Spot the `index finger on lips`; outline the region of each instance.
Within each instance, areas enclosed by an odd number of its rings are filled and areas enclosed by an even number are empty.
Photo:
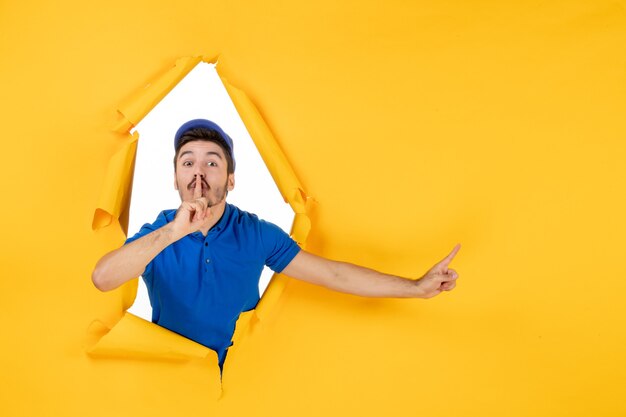
[[[194,196],[193,194],[194,199],[198,199],[202,197],[202,180],[200,176],[198,175],[196,175],[194,191]]]

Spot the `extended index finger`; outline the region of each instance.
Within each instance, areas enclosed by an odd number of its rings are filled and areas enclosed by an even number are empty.
[[[202,180],[200,176],[196,176],[196,180],[194,190],[194,196],[193,194],[194,199],[198,199],[202,197]]]
[[[450,253],[443,260],[439,262],[438,266],[444,267],[446,269],[456,255],[457,253],[460,249],[461,245],[457,244]]]

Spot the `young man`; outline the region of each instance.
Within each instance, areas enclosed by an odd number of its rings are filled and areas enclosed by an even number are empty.
[[[259,300],[258,282],[264,264],[277,272],[337,291],[369,297],[406,297],[429,298],[454,288],[459,275],[448,266],[460,248],[456,246],[449,255],[430,269],[422,278],[415,280],[385,274],[352,264],[325,259],[304,251],[280,228],[226,202],[227,193],[233,189],[235,164],[232,140],[219,126],[209,120],[197,119],[185,123],[175,135],[175,185],[182,202],[178,210],[168,210],[161,212],[154,223],[145,225],[121,247],[103,256],[96,265],[91,278],[100,291],[109,291],[142,274],[146,283],[153,311],[153,322],[215,350],[222,366],[240,313],[254,308]]]

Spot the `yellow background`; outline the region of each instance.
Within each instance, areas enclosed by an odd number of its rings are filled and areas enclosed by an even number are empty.
[[[3,149],[0,307],[2,314],[0,414],[4,416],[164,415],[377,415],[395,413],[424,416],[626,416],[625,306],[624,211],[626,16],[624,1],[474,2],[273,2],[123,2],[114,0],[100,6],[67,1],[34,4],[0,3],[0,66]],[[464,245],[452,266],[462,275],[456,290],[431,300],[377,300],[339,294],[290,279],[268,319],[252,324],[227,364],[221,393],[212,361],[100,358],[85,354],[89,329],[95,319],[112,326],[129,302],[122,290],[102,295],[92,286],[89,275],[98,257],[124,241],[118,228],[91,229],[110,157],[124,145],[125,136],[113,132],[120,104],[168,71],[178,58],[188,56],[219,57],[219,72],[254,101],[308,194],[314,197],[307,248],[316,253],[405,276],[419,277],[459,241]]]

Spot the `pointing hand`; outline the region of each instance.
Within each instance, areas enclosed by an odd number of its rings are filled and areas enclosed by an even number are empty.
[[[451,291],[456,285],[456,280],[458,279],[458,275],[455,270],[448,268],[449,265],[460,249],[461,245],[457,244],[450,253],[442,260],[433,266],[423,277],[416,281],[416,284],[420,290],[420,298],[430,298],[439,294],[443,291]]]

